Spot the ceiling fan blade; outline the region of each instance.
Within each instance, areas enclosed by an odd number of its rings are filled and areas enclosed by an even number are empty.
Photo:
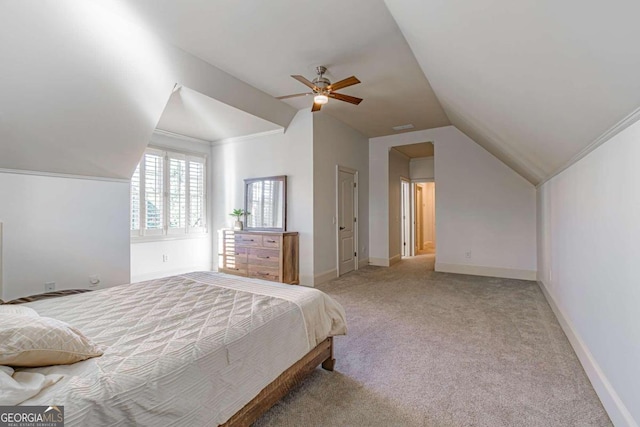
[[[358,105],[363,99],[355,97],[333,92],[335,93],[329,93],[328,95],[330,98],[334,98],[343,101]]]
[[[311,93],[301,93],[289,95],[277,97],[275,98],[280,100],[285,99],[302,96],[312,95],[313,93],[313,92]]]
[[[297,80],[303,84],[307,86],[315,91],[319,91],[319,88],[314,85],[313,83],[304,77],[300,75],[291,75],[291,77]]]
[[[321,109],[322,105],[322,104],[313,103],[313,105],[311,111],[314,112],[319,111]]]
[[[352,76],[337,82],[330,85],[325,89],[329,90],[334,91],[353,85],[360,83],[360,81],[354,76]]]

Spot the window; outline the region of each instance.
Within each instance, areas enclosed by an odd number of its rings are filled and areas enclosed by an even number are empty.
[[[131,232],[133,237],[152,236],[182,235],[206,232],[206,190],[205,186],[206,168],[206,157],[152,148],[148,148],[136,168],[131,180]]]

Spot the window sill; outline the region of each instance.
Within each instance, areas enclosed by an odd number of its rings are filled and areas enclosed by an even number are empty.
[[[165,235],[139,236],[133,237],[132,236],[130,240],[131,244],[142,243],[160,242],[164,241],[183,240],[189,240],[206,238],[211,235],[207,232],[204,233],[185,234]]]

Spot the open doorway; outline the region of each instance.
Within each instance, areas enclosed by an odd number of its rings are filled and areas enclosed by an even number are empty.
[[[414,252],[416,255],[435,254],[436,248],[435,219],[435,182],[419,182],[414,184],[415,228],[415,243]]]
[[[420,262],[424,261],[433,268],[435,261],[435,166],[435,151],[433,143],[429,142],[395,146],[389,150],[389,266],[405,258],[420,256],[421,257],[410,262]],[[417,196],[420,200],[416,201]]]

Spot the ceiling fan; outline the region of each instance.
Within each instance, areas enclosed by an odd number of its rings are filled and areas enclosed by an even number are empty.
[[[328,78],[324,77],[324,73],[326,73],[327,68],[323,66],[319,66],[315,68],[318,76],[312,82],[300,75],[292,75],[292,77],[312,89],[312,92],[289,95],[277,97],[277,99],[285,99],[302,96],[314,95],[314,102],[311,112],[319,111],[324,104],[328,103],[328,99],[331,98],[351,103],[357,105],[363,100],[359,98],[334,92],[340,89],[360,83],[360,81],[354,76],[352,76],[332,84]]]

